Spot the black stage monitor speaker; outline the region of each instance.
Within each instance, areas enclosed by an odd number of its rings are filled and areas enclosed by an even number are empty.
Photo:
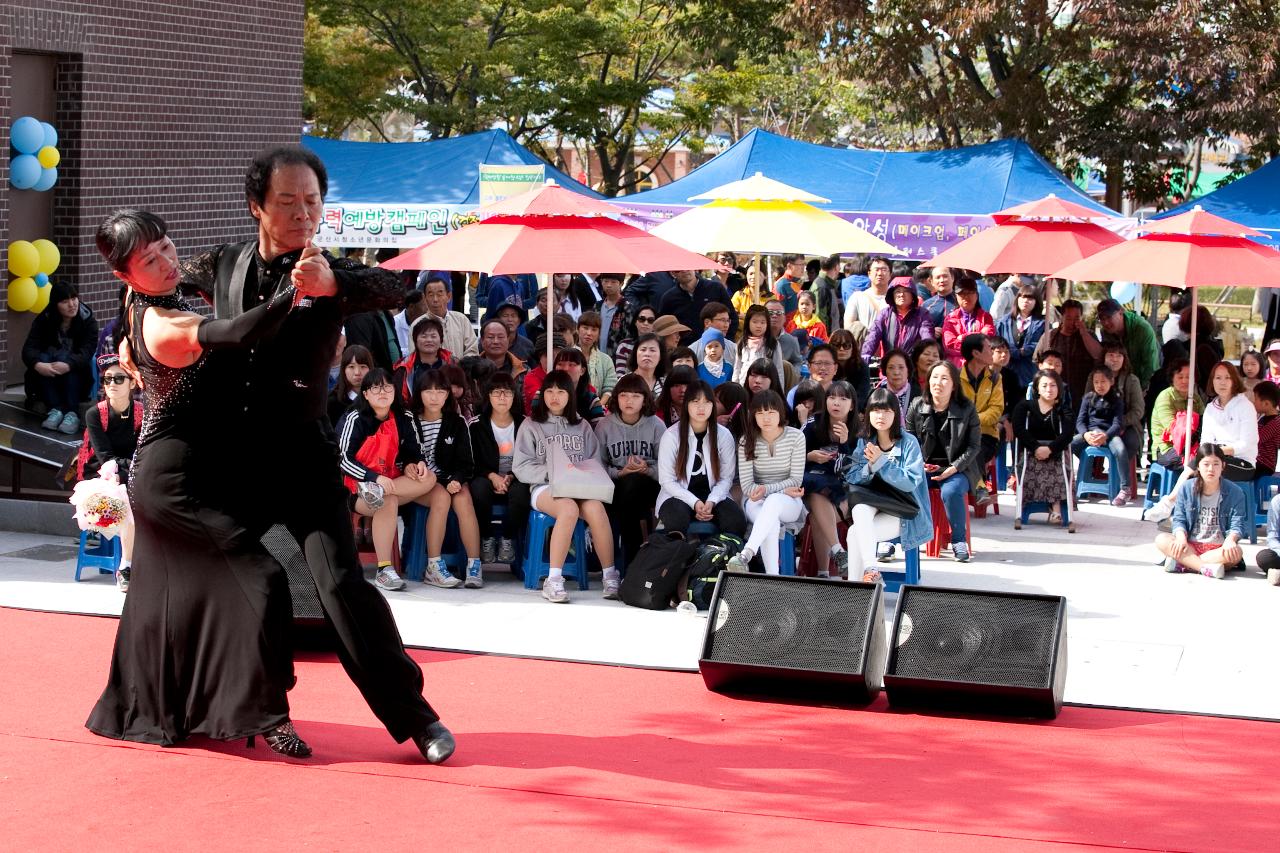
[[[881,586],[821,579],[721,572],[708,615],[708,627],[699,666],[707,687],[713,691],[814,698],[838,704],[864,704],[876,698],[881,690],[887,647]]]
[[[1013,716],[1055,718],[1061,708],[1067,666],[1066,599],[1062,597],[906,585],[900,590],[884,687],[891,706],[979,712]]]

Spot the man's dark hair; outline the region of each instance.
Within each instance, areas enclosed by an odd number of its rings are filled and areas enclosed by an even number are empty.
[[[1273,405],[1280,407],[1280,386],[1273,382],[1268,380],[1264,380],[1257,383],[1252,390],[1256,399],[1267,401]]]
[[[1064,313],[1073,309],[1079,311],[1082,315],[1084,310],[1081,302],[1075,299],[1067,299],[1062,302],[1059,307],[1059,312]]]
[[[131,255],[141,247],[162,239],[167,235],[167,226],[163,219],[151,212],[135,209],[120,209],[109,215],[99,227],[95,235],[96,247],[114,270],[124,271]]]
[[[264,204],[272,172],[278,168],[291,165],[304,165],[310,168],[316,176],[322,199],[327,195],[327,171],[323,163],[317,155],[309,149],[300,145],[286,145],[263,150],[258,153],[250,165],[245,178],[245,190],[247,200],[260,206]]]
[[[781,260],[781,264],[784,268],[793,263],[804,262],[805,258],[803,255],[795,254],[787,254],[782,256]]]
[[[415,289],[407,292],[404,298],[404,305],[406,308],[412,305],[415,305],[423,301],[424,297],[423,292]]]
[[[913,276],[913,271],[911,265],[904,261],[896,261],[891,264],[891,278],[902,277],[909,277]],[[882,259],[887,261],[887,259]]]
[[[989,339],[985,333],[972,333],[965,336],[961,342],[961,353],[965,362],[969,362],[972,358],[974,354],[981,351],[987,343]]]
[[[1055,357],[1064,362],[1066,362],[1060,351],[1052,348],[1046,348],[1035,355],[1035,360],[1037,365],[1045,363],[1043,362],[1051,357]]]
[[[1111,298],[1101,300],[1098,305],[1096,311],[1098,317],[1102,318],[1111,316],[1124,310],[1118,301]]]
[[[835,255],[831,255],[820,261],[820,269],[825,272],[837,269],[840,264],[840,256],[836,253]]]
[[[705,326],[717,316],[721,314],[728,314],[730,309],[723,304],[715,301],[705,304],[700,312],[700,320]]]

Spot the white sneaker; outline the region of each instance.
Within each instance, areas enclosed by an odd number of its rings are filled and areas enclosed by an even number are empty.
[[[544,583],[541,594],[547,600],[552,603],[569,603],[569,597],[565,588],[563,575],[559,577],[548,577]]]
[[[1172,557],[1167,557],[1162,560],[1164,571],[1168,573],[1180,573],[1182,569],[1178,562]]]
[[[494,537],[483,538],[481,545],[481,552],[480,559],[483,564],[491,564],[497,562],[497,543]]]
[[[483,587],[483,577],[481,563],[477,562],[472,562],[467,566],[466,575],[464,583],[465,588],[474,589],[478,589]]]
[[[1280,569],[1268,569],[1266,574],[1268,584],[1275,586],[1280,586]]]
[[[381,589],[389,591],[396,591],[404,589],[406,585],[393,567],[384,567],[378,571],[375,577],[375,585]]]
[[[879,542],[877,546],[876,556],[878,561],[885,562],[892,561],[895,557],[895,545],[891,542]]]
[[[434,586],[447,589],[455,588],[463,582],[452,575],[438,558],[428,560],[424,575],[424,583]]]
[[[1163,521],[1171,517],[1172,513],[1172,504],[1162,499],[1146,510],[1143,514],[1143,520],[1157,522]]]
[[[1223,579],[1225,576],[1225,566],[1221,563],[1206,562],[1202,564],[1201,574],[1215,579]]]
[[[602,580],[603,588],[603,598],[606,600],[618,600],[620,588],[620,575],[615,571],[612,575],[608,574],[604,575]]]

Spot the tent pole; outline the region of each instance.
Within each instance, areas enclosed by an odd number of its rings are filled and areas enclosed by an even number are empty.
[[[757,251],[754,255],[753,266],[755,273],[756,282],[754,286],[748,285],[750,292],[750,300],[751,304],[759,304],[760,280],[763,275],[761,267],[761,254]]]
[[[1189,386],[1187,404],[1186,434],[1183,458],[1185,465],[1190,465],[1192,458],[1192,432],[1191,428],[1195,398],[1198,388],[1196,376],[1196,364],[1198,305],[1198,288],[1192,287],[1192,316],[1190,336],[1189,377]]]

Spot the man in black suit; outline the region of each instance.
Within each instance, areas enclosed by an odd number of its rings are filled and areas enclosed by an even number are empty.
[[[245,470],[260,477],[286,471],[292,485],[286,494],[255,483],[238,483],[245,522],[264,531],[274,523],[284,523],[297,540],[315,580],[322,606],[340,641],[338,652],[344,667],[372,709],[398,743],[412,738],[426,760],[438,765],[454,751],[454,738],[422,695],[423,672],[407,654],[385,599],[365,578],[354,547],[346,489],[339,476],[337,444],[326,417],[327,375],[343,321],[353,314],[399,307],[403,300],[403,285],[393,273],[325,255],[310,244],[322,215],[328,176],[320,159],[302,146],[287,146],[260,152],[245,175],[248,205],[259,226],[257,240],[220,246],[183,265],[183,286],[211,301],[219,318],[235,317],[294,281],[305,281],[330,295],[301,300],[272,339],[215,364],[232,404],[228,406],[228,428],[254,437]]]

